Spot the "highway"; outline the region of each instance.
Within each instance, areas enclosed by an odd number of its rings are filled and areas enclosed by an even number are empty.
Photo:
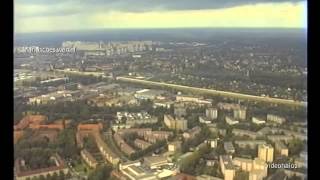
[[[137,79],[125,77],[117,77],[116,79],[120,81],[135,83],[142,84],[164,87],[174,88],[175,89],[185,91],[192,91],[196,93],[204,94],[208,94],[216,96],[226,97],[238,99],[255,101],[260,102],[265,102],[270,103],[287,105],[294,106],[301,106],[305,107],[307,106],[307,102],[297,101],[285,99],[275,98],[269,97],[265,97],[253,95],[238,93],[225,91],[210,89],[201,88],[188,86],[172,84],[169,83],[157,82],[146,80]]]

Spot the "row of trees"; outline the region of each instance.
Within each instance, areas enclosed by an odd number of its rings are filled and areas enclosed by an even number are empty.
[[[54,141],[50,141],[46,138],[40,138],[34,135],[32,131],[26,131],[23,138],[15,144],[14,152],[14,158],[23,158],[30,169],[36,169],[50,166],[53,163],[49,160],[51,156],[55,153],[57,153],[64,158],[79,159],[79,150],[76,145],[75,138],[75,130],[71,129],[66,129],[61,131],[58,135],[57,139]]]
[[[101,166],[98,166],[94,171],[89,174],[88,179],[91,180],[106,180],[110,178],[110,175],[112,170],[112,166],[108,164],[105,165]]]
[[[41,175],[37,177],[30,178],[26,178],[26,180],[66,180],[70,178],[71,178],[71,174],[69,171],[66,175],[63,171],[61,171],[58,173],[54,172],[51,176],[51,174],[45,175],[47,176]]]
[[[194,138],[187,140],[183,142],[181,150],[183,154],[184,153],[187,152],[191,147],[195,147],[211,136],[211,133],[208,127],[204,126],[203,128],[202,126],[201,132],[194,137]]]
[[[210,147],[208,146],[203,146],[197,151],[193,152],[193,154],[181,160],[180,164],[180,168],[181,172],[189,174],[199,175],[203,173],[204,171],[208,171],[208,169],[206,169],[206,162],[200,159],[204,156],[204,155],[210,152]]]

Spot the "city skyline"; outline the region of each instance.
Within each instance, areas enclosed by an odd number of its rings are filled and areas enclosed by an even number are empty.
[[[198,4],[188,0],[183,3],[180,1],[164,1],[152,3],[144,0],[133,3],[129,0],[113,1],[104,2],[100,1],[89,2],[63,1],[47,2],[31,0],[17,0],[15,3],[15,33],[72,31],[79,30],[108,29],[135,29],[164,28],[306,28],[306,13],[306,1],[292,0],[284,1],[280,0],[271,2],[265,1],[250,0],[244,1],[235,1],[231,0],[223,2],[201,0]]]

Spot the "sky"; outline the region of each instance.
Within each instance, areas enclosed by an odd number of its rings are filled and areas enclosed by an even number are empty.
[[[14,29],[16,33],[53,32],[85,30],[102,29],[109,29],[156,28],[307,28],[307,4],[306,0],[14,0]]]

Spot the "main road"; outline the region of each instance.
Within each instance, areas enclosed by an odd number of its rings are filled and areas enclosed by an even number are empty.
[[[208,94],[216,96],[226,97],[238,99],[255,101],[260,102],[265,102],[277,104],[281,104],[295,106],[302,106],[306,107],[307,106],[307,102],[284,99],[268,97],[258,96],[240,93],[231,92],[218,90],[201,88],[188,86],[173,84],[168,83],[151,81],[125,77],[117,77],[116,79],[120,81],[135,83],[141,84],[150,85],[161,87],[166,87],[173,88],[178,90],[187,91],[192,91],[196,93],[204,94]]]

